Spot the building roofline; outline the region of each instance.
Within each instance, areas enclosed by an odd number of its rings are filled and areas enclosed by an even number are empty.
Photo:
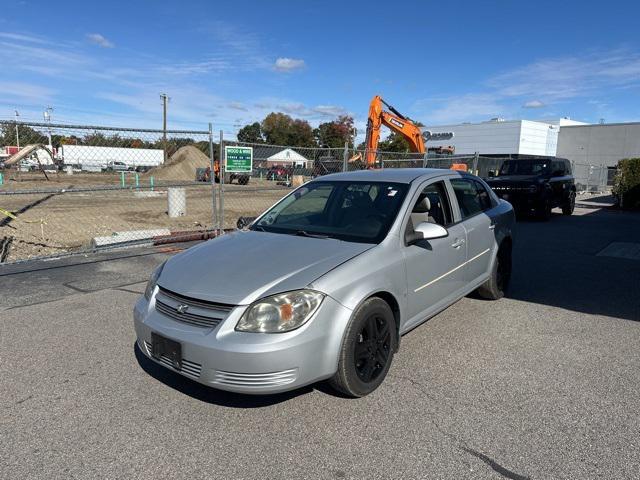
[[[637,122],[624,122],[614,123],[594,124],[572,125],[565,125],[560,127],[563,128],[574,128],[581,127],[579,128],[590,127],[595,127],[618,126],[625,126],[640,125],[640,121],[635,121]]]

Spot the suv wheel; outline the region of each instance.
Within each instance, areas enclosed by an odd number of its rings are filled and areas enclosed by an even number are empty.
[[[353,397],[362,397],[372,392],[382,383],[391,365],[396,346],[396,339],[395,322],[392,310],[385,301],[377,297],[373,297],[364,302],[354,314],[347,327],[339,355],[338,370],[329,382],[334,389],[346,395]]]
[[[565,215],[571,215],[574,211],[575,207],[575,203],[576,193],[572,191],[569,196],[567,202],[563,205],[562,209],[562,213]]]
[[[489,279],[477,289],[478,294],[483,298],[493,300],[497,300],[503,297],[508,288],[511,276],[512,260],[511,248],[510,244],[504,242],[500,247],[492,268]]]

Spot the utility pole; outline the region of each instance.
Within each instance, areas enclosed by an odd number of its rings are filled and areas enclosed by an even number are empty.
[[[52,106],[47,106],[43,114],[45,122],[49,124],[48,129],[48,142],[49,148],[52,148],[51,129],[50,125],[51,121],[51,114],[54,110]]]
[[[167,150],[166,146],[167,136],[167,110],[168,96],[164,93],[160,93],[160,97],[162,101],[163,109],[163,142],[164,158],[164,162],[168,161],[167,160]]]
[[[19,122],[19,113],[17,109],[13,111],[15,111],[16,125],[15,124],[16,137],[16,142],[18,151],[20,150],[19,133],[18,120]]]

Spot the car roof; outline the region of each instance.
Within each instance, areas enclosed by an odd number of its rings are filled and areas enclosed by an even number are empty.
[[[379,169],[361,170],[330,174],[316,178],[315,181],[372,181],[381,182],[404,183],[408,184],[417,179],[427,179],[454,173],[461,173],[445,169],[423,168],[389,168],[385,169]]]

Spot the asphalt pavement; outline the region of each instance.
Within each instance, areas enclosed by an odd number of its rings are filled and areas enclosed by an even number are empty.
[[[243,396],[209,389],[155,365],[135,350],[131,310],[153,268],[174,251],[133,251],[80,259],[68,259],[0,268],[0,479],[64,479],[299,478],[348,479],[479,478],[540,479],[639,478],[640,470],[640,260],[597,255],[613,242],[640,243],[640,217],[584,204],[571,218],[555,213],[550,222],[522,221],[516,225],[513,284],[508,297],[494,303],[469,296],[403,337],[400,350],[383,385],[370,396],[356,400],[339,397],[323,384],[276,396]]]

